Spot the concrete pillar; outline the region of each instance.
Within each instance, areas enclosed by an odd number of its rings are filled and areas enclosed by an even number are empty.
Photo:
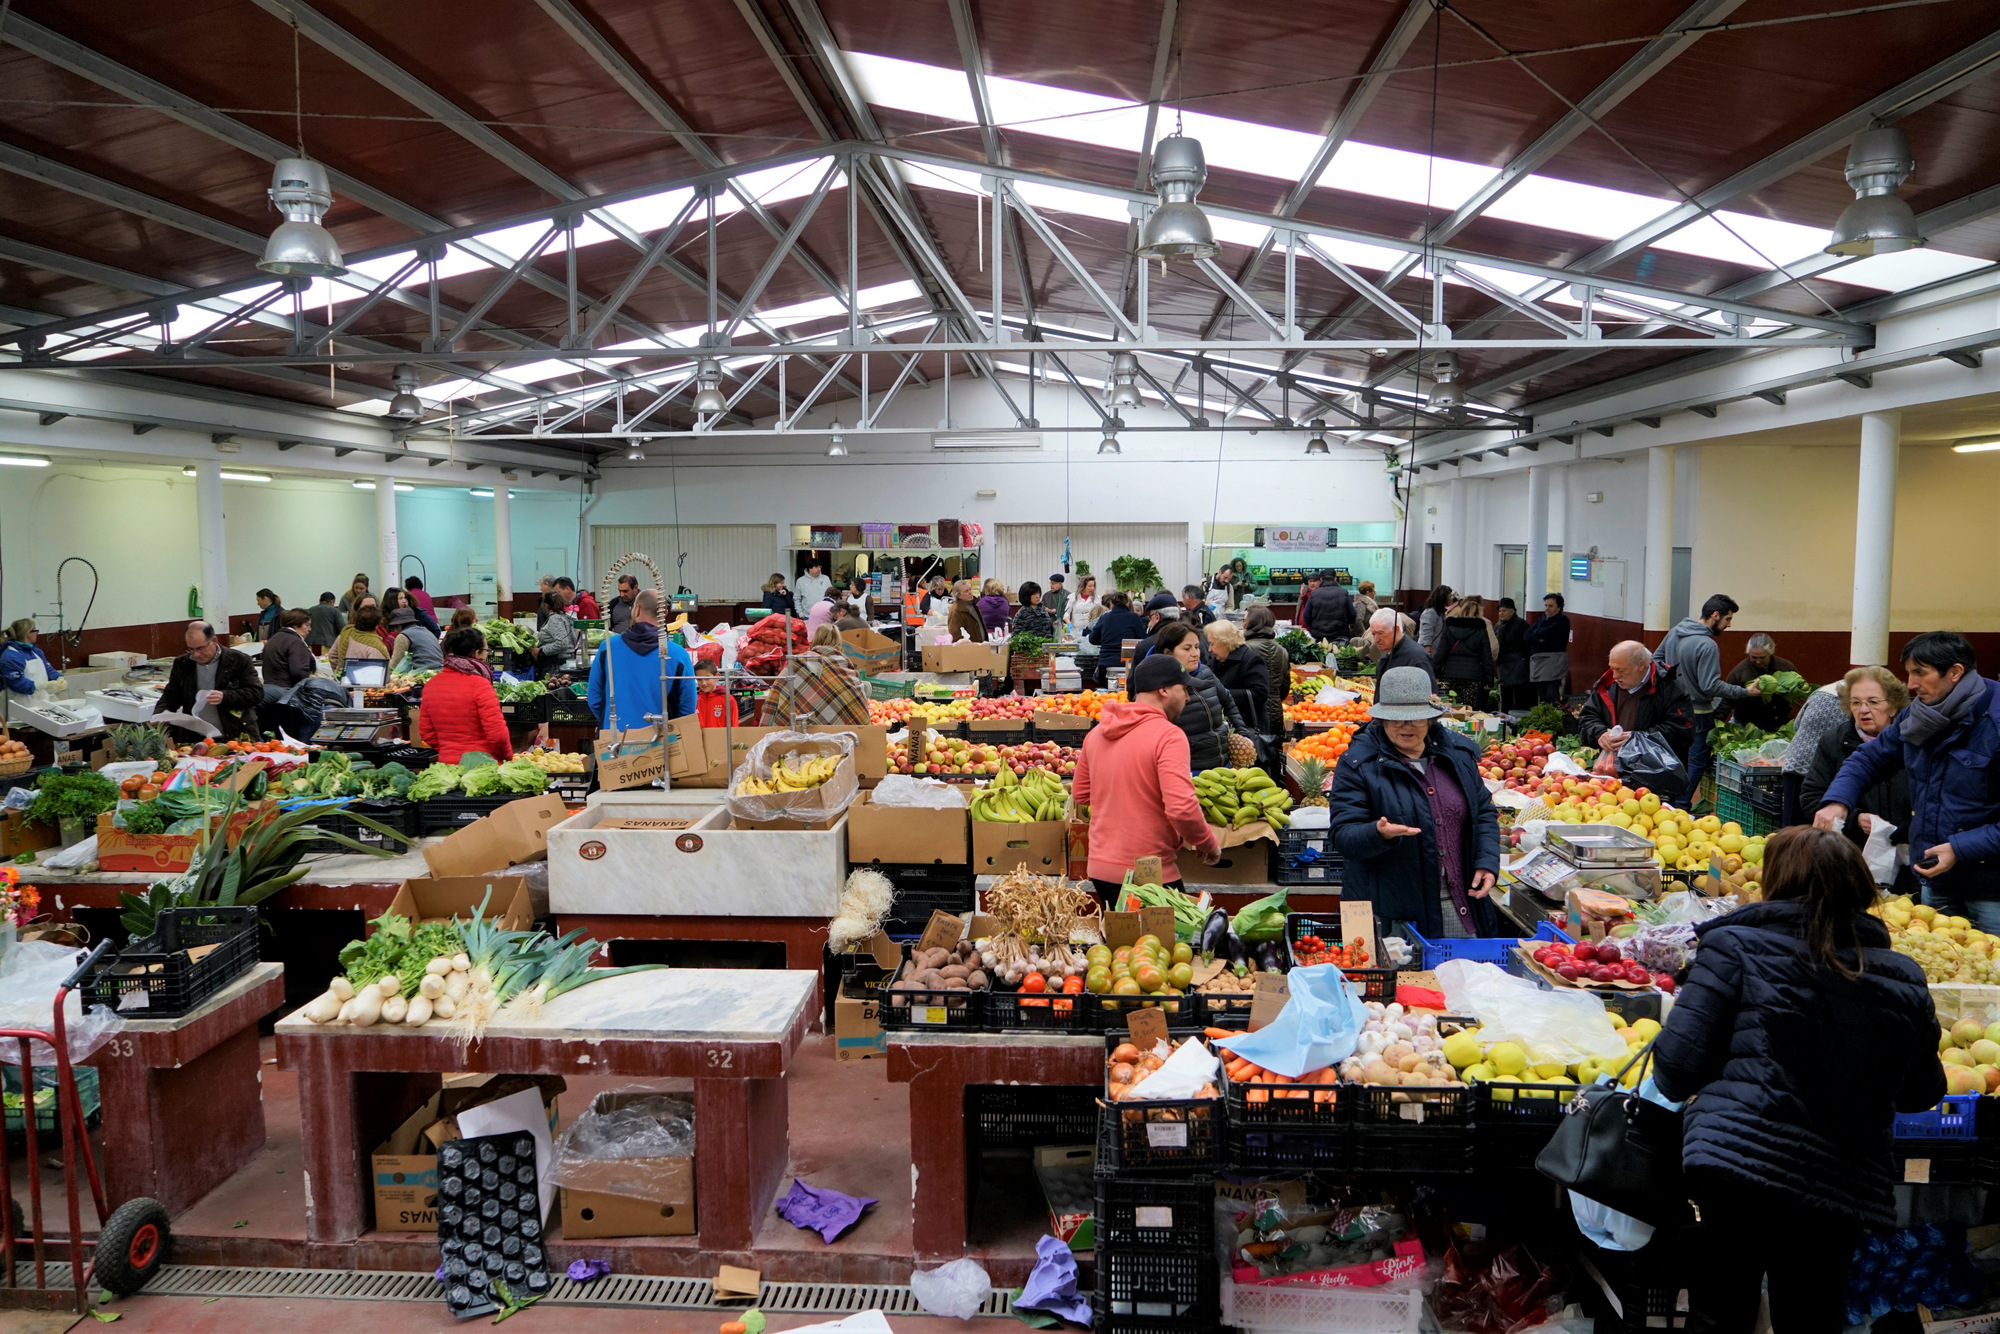
[[[219,635],[227,632],[229,601],[224,505],[220,461],[199,460],[194,464],[195,474],[200,558],[199,597],[204,616],[213,623]]]
[[[1519,610],[1522,615],[1539,614],[1543,598],[1547,591],[1546,563],[1549,523],[1549,465],[1530,466],[1528,477],[1528,531],[1526,545],[1526,573],[1523,604]]]
[[[1884,665],[1888,663],[1891,582],[1900,440],[1900,412],[1865,413],[1862,418],[1850,653],[1851,665]]]
[[[1671,626],[1672,553],[1675,504],[1675,449],[1671,446],[1658,446],[1648,450],[1648,471],[1646,505],[1644,605],[1644,629],[1664,633]]]
[[[384,475],[377,478],[375,496],[378,543],[378,565],[381,571],[381,589],[400,586],[399,567],[400,552],[397,522],[395,481],[392,477]]]
[[[503,619],[511,618],[512,575],[510,506],[507,481],[503,478],[496,480],[493,491],[493,517],[495,552],[497,614]]]

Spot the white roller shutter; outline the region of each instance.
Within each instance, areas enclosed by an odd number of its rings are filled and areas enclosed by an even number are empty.
[[[630,551],[649,556],[661,571],[668,593],[683,583],[706,601],[757,601],[766,579],[778,568],[776,525],[593,525],[591,531],[593,564],[591,570],[593,590],[614,561]],[[687,560],[676,575],[677,556],[684,551]],[[642,588],[651,580],[641,571]]]
[[[1166,586],[1176,592],[1188,581],[1189,532],[1186,523],[1124,524],[1000,524],[995,529],[995,574],[1012,590],[1027,579],[1045,584],[1049,574],[1061,569],[1064,537],[1070,538],[1071,569],[1082,560],[1099,580],[1100,591],[1109,592],[1116,586],[1109,573],[1110,561],[1127,554],[1150,559],[1160,568]],[[1078,586],[1077,579],[1067,581],[1073,593]]]

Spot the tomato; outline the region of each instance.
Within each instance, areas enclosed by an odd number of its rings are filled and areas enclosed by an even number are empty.
[[[1064,993],[1072,995],[1083,993],[1085,978],[1073,975],[1065,980],[1062,988]]]
[[[1034,993],[1043,993],[1046,989],[1046,979],[1041,973],[1030,972],[1021,984],[1020,991]]]

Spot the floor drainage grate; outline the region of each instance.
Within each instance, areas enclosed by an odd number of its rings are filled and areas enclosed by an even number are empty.
[[[145,1295],[170,1296],[281,1298],[299,1300],[439,1301],[439,1286],[432,1274],[415,1272],[293,1269],[170,1265],[162,1268],[145,1288]],[[744,1303],[715,1304],[710,1280],[613,1274],[584,1285],[559,1276],[543,1302],[552,1305],[640,1308],[739,1310]],[[893,1315],[921,1315],[922,1308],[906,1285],[769,1282],[763,1285],[758,1308],[768,1313],[842,1315],[877,1309]],[[978,1314],[986,1317],[1011,1314],[1010,1292],[994,1289]],[[67,1262],[46,1265],[47,1286],[64,1290],[70,1283]],[[33,1283],[32,1264],[17,1264],[18,1283]]]

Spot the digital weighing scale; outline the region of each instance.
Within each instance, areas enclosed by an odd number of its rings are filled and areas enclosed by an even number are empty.
[[[1562,903],[1571,889],[1597,889],[1637,901],[1653,901],[1661,896],[1662,879],[1651,841],[1628,828],[1606,824],[1574,825],[1552,824],[1547,827],[1544,844],[1511,871],[1515,880],[1551,902]]]
[[[316,746],[353,746],[400,740],[401,717],[398,710],[391,708],[349,708],[325,709],[319,726],[310,739],[310,744]]]

